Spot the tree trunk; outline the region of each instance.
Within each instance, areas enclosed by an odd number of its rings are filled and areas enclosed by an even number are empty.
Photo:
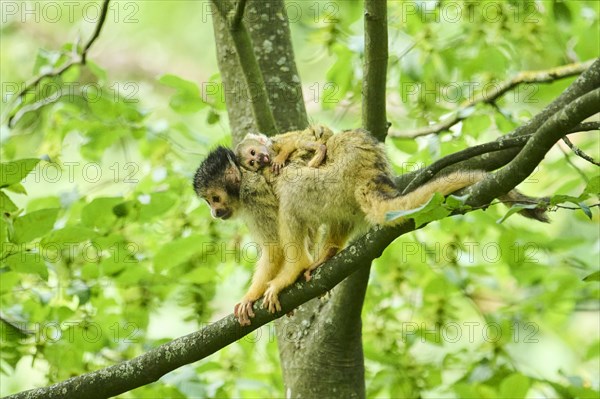
[[[284,11],[283,0],[254,0],[247,3],[242,21],[246,26],[250,34],[255,54],[262,72],[269,96],[269,104],[276,121],[278,130],[282,132],[301,129],[309,125],[304,102],[300,78],[296,67],[290,32],[289,23]],[[217,11],[213,9],[212,16],[216,43],[218,64],[224,89],[230,125],[234,143],[240,141],[247,132],[257,132],[249,98],[255,82],[251,82],[249,91],[227,26],[220,17]]]
[[[285,386],[283,392],[286,397],[329,397],[360,398],[365,397],[364,360],[362,349],[362,335],[361,312],[368,280],[368,269],[352,275],[332,292],[329,299],[311,301],[297,309],[294,316],[281,319],[276,324],[282,371]],[[282,132],[305,128],[308,124],[299,75],[296,67],[289,26],[282,0],[248,1],[243,18],[254,45],[254,50],[266,84],[270,104],[278,129]],[[230,125],[234,141],[238,141],[248,132],[256,130],[251,107],[246,95],[247,85],[226,24],[215,11],[213,17],[219,67],[224,87]]]

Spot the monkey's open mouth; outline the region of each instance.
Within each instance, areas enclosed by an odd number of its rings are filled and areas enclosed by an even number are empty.
[[[258,162],[261,167],[268,166],[270,163],[270,157],[267,155],[263,155],[259,157]]]

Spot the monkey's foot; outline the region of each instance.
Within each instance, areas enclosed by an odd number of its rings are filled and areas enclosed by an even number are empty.
[[[308,162],[307,166],[310,167],[315,168],[319,166],[323,163],[324,160],[326,155],[326,146],[324,145],[320,145],[313,158]]]
[[[339,248],[337,247],[329,247],[323,256],[319,260],[315,262],[305,271],[304,275],[307,282],[311,280],[312,276],[312,272],[328,260],[335,256],[339,250]]]
[[[263,308],[267,308],[270,313],[274,313],[277,311],[281,311],[281,306],[278,297],[278,290],[274,289],[273,285],[269,285],[264,295],[262,306]]]
[[[234,315],[238,320],[239,324],[243,326],[251,324],[250,318],[253,318],[255,315],[253,311],[253,307],[254,301],[246,300],[242,300],[241,302],[235,305],[234,310]]]

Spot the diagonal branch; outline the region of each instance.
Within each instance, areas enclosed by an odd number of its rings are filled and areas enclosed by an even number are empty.
[[[231,27],[232,29],[236,29],[238,28],[243,17],[246,4],[246,0],[238,0],[238,4],[237,4],[235,9],[235,13],[231,21]]]
[[[404,131],[393,131],[389,133],[389,137],[404,138],[413,138],[431,134],[437,134],[447,130],[461,121],[467,118],[470,113],[466,111],[480,103],[492,103],[508,91],[519,85],[526,83],[550,83],[560,79],[575,76],[582,73],[591,66],[594,60],[590,60],[586,62],[571,64],[554,68],[548,70],[534,71],[524,71],[519,73],[514,77],[496,85],[493,90],[489,90],[477,92],[470,100],[462,104],[452,115],[441,121],[432,125],[417,128],[412,130]]]
[[[7,397],[4,399],[27,399],[42,398],[46,399],[83,398],[108,398],[157,381],[160,377],[182,366],[202,359],[243,337],[262,326],[290,312],[299,306],[329,291],[353,273],[369,268],[372,261],[381,255],[387,246],[399,236],[424,227],[416,228],[414,222],[410,220],[396,227],[376,228],[356,240],[343,251],[317,269],[310,282],[302,280],[284,290],[280,296],[282,311],[272,314],[256,305],[255,315],[250,326],[240,326],[232,314],[210,324],[198,331],[168,342],[133,359],[99,370],[78,376],[47,387],[25,391]]]
[[[591,157],[584,152],[579,148],[572,143],[568,138],[569,137],[563,137],[562,139],[565,144],[578,156],[587,161],[597,166],[600,166],[600,162],[596,161]]]
[[[229,32],[239,58],[241,69],[245,78],[249,97],[255,121],[260,132],[270,135],[276,134],[278,132],[276,123],[270,106],[268,102],[268,96],[265,82],[261,70],[254,52],[252,42],[248,31],[241,17],[244,9],[245,1],[241,0],[234,15],[233,19],[228,19],[229,11],[224,0],[211,0],[212,3],[219,15],[229,26]]]
[[[31,398],[75,398],[84,397],[107,398],[156,381],[162,376],[179,367],[202,359],[246,335],[263,325],[286,314],[300,305],[330,290],[347,277],[359,270],[367,270],[372,260],[380,256],[386,247],[399,236],[416,230],[414,222],[410,220],[396,227],[376,228],[355,241],[346,249],[319,268],[310,282],[298,282],[282,292],[280,299],[283,311],[270,315],[266,310],[258,309],[251,325],[243,327],[230,315],[193,333],[164,344],[136,358],[96,371],[69,379],[51,386],[22,392],[8,397],[12,399]],[[600,87],[575,100],[545,123],[534,136],[530,138],[525,147],[510,165],[496,174],[493,180],[486,180],[476,185],[469,202],[473,209],[484,207],[489,204],[488,198],[504,193],[515,187],[522,179],[522,175],[514,172],[513,168],[522,168],[530,173],[542,159],[545,153],[568,129],[595,112],[595,107],[600,100]],[[497,184],[502,190],[496,190]],[[493,196],[488,193],[494,191]]]
[[[550,118],[575,99],[595,89],[600,86],[600,58],[599,58],[583,73],[562,93],[541,111],[528,121],[515,129],[514,131],[504,136],[506,137],[514,137],[533,134]],[[454,170],[464,169],[471,170],[476,169],[480,170],[491,171],[495,170],[504,166],[512,160],[520,151],[520,147],[514,147],[492,153],[488,153],[457,163],[443,170],[447,172]],[[418,171],[404,174],[396,178],[396,184],[400,187],[404,186],[414,179]],[[585,131],[591,129],[591,125],[586,122],[579,125],[568,131],[563,132],[567,134],[573,131]],[[577,130],[580,126],[582,130]]]
[[[528,141],[524,148],[519,152],[515,158],[502,169],[493,175],[489,175],[481,182],[475,185],[469,190],[471,194],[468,203],[470,205],[489,202],[493,199],[505,194],[528,177],[550,149],[566,132],[582,121],[598,112],[598,105],[600,101],[600,88],[596,88],[590,92],[576,99],[559,111],[544,123]]]
[[[77,54],[77,48],[75,45],[72,53],[70,55],[70,60],[61,66],[48,72],[42,74],[34,79],[23,87],[23,89],[14,96],[6,108],[7,112],[11,112],[15,103],[21,100],[25,94],[40,84],[43,79],[59,76],[66,72],[72,67],[76,65],[85,65],[87,61],[87,54],[92,46],[98,38],[104,25],[108,11],[108,8],[110,0],[104,0],[99,17],[92,35],[83,48],[80,54]],[[8,118],[8,123],[9,127],[13,127],[19,119],[15,117],[19,114],[16,114]]]
[[[474,146],[449,155],[433,163],[419,172],[403,189],[402,194],[405,194],[424,184],[445,168],[470,159],[480,155],[498,151],[503,151],[510,148],[522,148],[533,135],[526,135],[513,137],[509,136],[504,136],[494,141]],[[597,130],[600,125],[596,122],[586,122],[577,125],[568,131],[566,134],[593,130]],[[576,154],[583,157],[590,157],[574,146],[571,147]],[[565,135],[562,139],[570,142]],[[593,159],[589,158],[590,162],[595,163]]]

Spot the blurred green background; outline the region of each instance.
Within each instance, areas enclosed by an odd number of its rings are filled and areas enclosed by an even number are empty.
[[[191,178],[202,157],[216,144],[231,144],[219,75],[208,1],[114,1],[99,39],[89,53],[87,67],[76,66],[60,77],[45,79],[18,104],[13,95],[36,76],[64,64],[74,43],[86,42],[96,23],[100,2],[2,2],[0,73],[2,96],[1,158],[4,165],[0,195],[2,244],[0,278],[2,353],[0,360],[0,395],[49,384],[136,356],[168,340],[187,334],[230,313],[247,285],[256,259],[247,229],[239,222],[220,223],[211,219],[209,209],[192,193]],[[520,189],[531,196],[564,195],[574,209],[551,212],[552,225],[535,224],[516,216],[498,224],[507,209],[501,206],[446,219],[397,240],[374,265],[363,314],[367,393],[373,397],[530,397],[598,397],[600,338],[598,267],[600,263],[598,209],[586,207],[598,202],[598,170],[559,143]],[[390,54],[388,81],[388,117],[395,132],[440,120],[482,88],[495,85],[521,71],[545,69],[598,57],[600,3],[593,1],[389,2]],[[362,52],[362,3],[353,1],[287,1],[288,12],[309,120],[339,129],[360,127]],[[181,368],[157,382],[119,397],[279,397],[283,395],[274,325],[269,325],[202,361]],[[503,96],[495,105],[477,105],[470,117],[447,133],[410,140],[388,139],[385,145],[398,173],[414,170],[452,152],[493,139],[514,129],[555,99],[575,78],[548,83],[523,85]],[[595,159],[600,159],[597,131],[570,136],[574,143]]]

